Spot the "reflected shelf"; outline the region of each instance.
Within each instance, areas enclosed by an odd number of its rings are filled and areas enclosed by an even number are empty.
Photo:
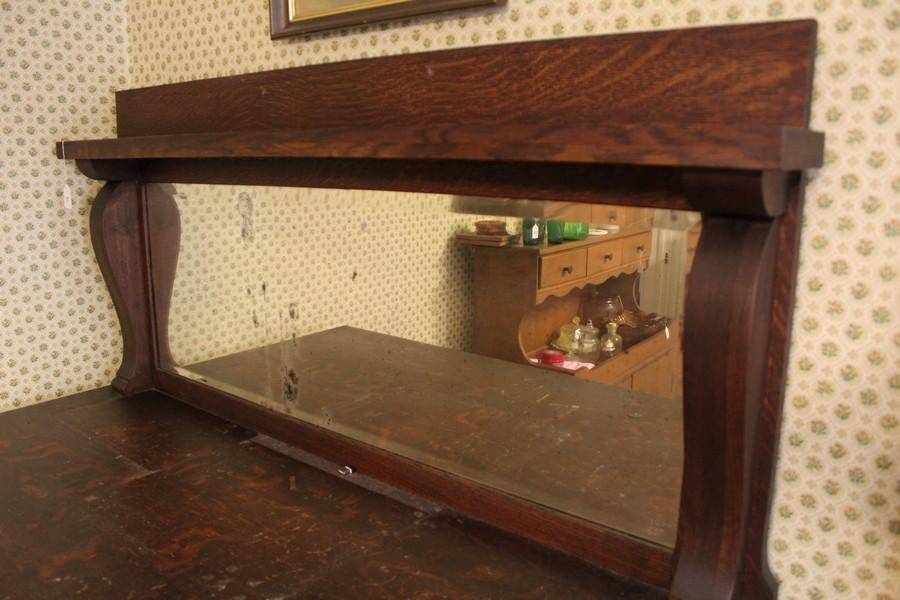
[[[683,465],[681,402],[564,376],[537,368],[349,327],[340,327],[178,368],[179,373],[299,419],[432,467],[671,550],[675,542]]]

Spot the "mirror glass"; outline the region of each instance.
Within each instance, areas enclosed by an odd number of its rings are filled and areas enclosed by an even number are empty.
[[[701,230],[699,214],[616,206],[367,191],[180,185],[173,188],[183,226],[168,328],[173,371],[284,414],[535,503],[665,546],[674,547],[682,469],[682,336],[685,287]]]

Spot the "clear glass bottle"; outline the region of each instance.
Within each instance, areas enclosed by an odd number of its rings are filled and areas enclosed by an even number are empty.
[[[588,354],[596,352],[599,346],[600,334],[600,330],[594,326],[592,321],[589,319],[586,324],[580,328],[579,345],[579,352],[583,354]]]
[[[600,350],[608,354],[612,355],[622,351],[623,347],[623,342],[622,338],[617,332],[618,325],[614,321],[606,324],[607,333],[603,335],[600,341]]]
[[[578,344],[580,324],[580,319],[577,315],[571,321],[560,328],[559,335],[554,345],[559,349],[565,351],[568,355],[578,351]]]

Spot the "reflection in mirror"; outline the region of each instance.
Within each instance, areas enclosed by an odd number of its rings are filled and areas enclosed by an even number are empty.
[[[666,547],[674,546],[682,472],[681,345],[685,284],[700,231],[699,214],[604,205],[498,200],[386,192],[179,185],[175,191],[184,230],[170,314],[169,337],[176,372],[288,415],[509,494]]]

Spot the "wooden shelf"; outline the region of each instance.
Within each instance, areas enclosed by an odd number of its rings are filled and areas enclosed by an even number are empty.
[[[821,166],[824,134],[797,127],[708,124],[656,124],[620,124],[578,127],[546,127],[539,125],[451,126],[242,131],[125,137],[110,139],[60,142],[57,148],[58,158],[99,160],[118,159],[255,158],[309,158],[504,161],[515,162],[620,164],[652,166],[760,170],[791,170]]]

